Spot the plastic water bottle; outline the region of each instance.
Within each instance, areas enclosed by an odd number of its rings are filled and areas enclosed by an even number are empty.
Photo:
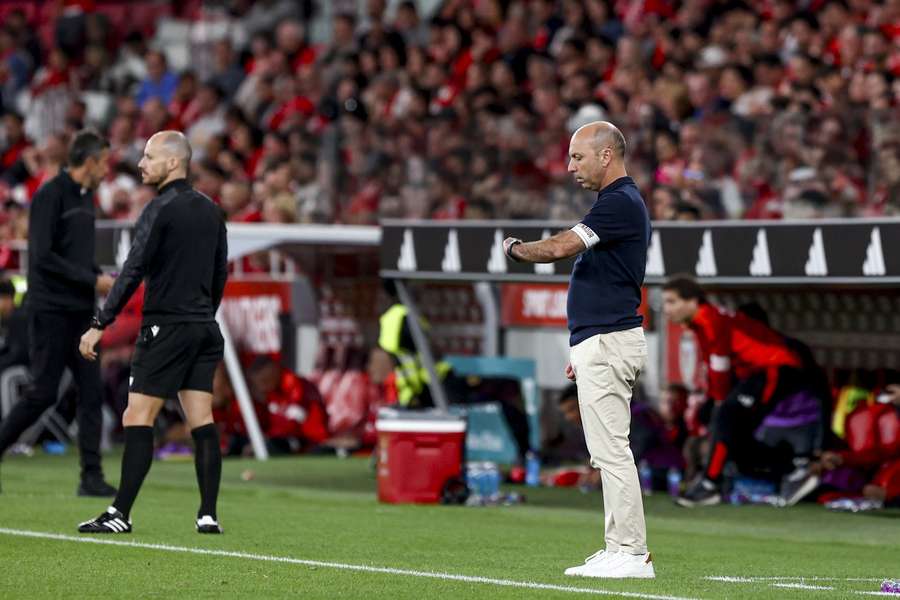
[[[58,441],[52,440],[48,440],[43,443],[42,448],[45,453],[49,455],[64,455],[66,451],[67,447],[65,443]]]
[[[493,503],[499,499],[500,495],[499,491],[500,479],[499,469],[496,463],[488,462],[483,464],[483,481],[482,494],[485,499]]]
[[[528,487],[536,487],[540,485],[540,460],[537,454],[533,451],[528,451],[526,454],[526,471],[525,482]]]
[[[638,466],[638,470],[640,485],[644,495],[652,495],[652,469],[646,460],[641,460]]]
[[[470,494],[470,500],[474,503],[480,502],[483,495],[484,482],[485,476],[484,471],[482,467],[482,463],[472,462],[466,464],[466,481]]]
[[[679,496],[681,492],[682,474],[679,469],[672,467],[667,471],[667,489],[670,496],[675,497]]]
[[[727,495],[727,500],[729,504],[734,505],[740,505],[748,503],[748,499],[746,495],[742,492],[738,490],[731,490]]]
[[[756,492],[749,495],[749,503],[762,505],[763,504],[778,507],[782,507],[785,505],[785,501],[781,496],[774,494],[768,494]]]

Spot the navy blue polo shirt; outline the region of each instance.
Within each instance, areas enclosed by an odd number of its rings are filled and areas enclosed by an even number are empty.
[[[572,229],[580,237],[587,247],[586,251],[579,255],[572,271],[568,293],[567,310],[571,347],[597,334],[626,330],[642,325],[642,316],[638,313],[651,233],[651,226],[646,206],[633,179],[627,176],[614,181],[599,192],[597,199],[584,219]]]

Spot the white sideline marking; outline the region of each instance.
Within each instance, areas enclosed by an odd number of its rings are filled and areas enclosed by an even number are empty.
[[[835,589],[831,586],[818,586],[799,583],[775,583],[771,586],[781,588],[801,589],[810,590],[817,590],[830,591]]]
[[[855,578],[851,577],[847,578],[833,577],[805,576],[741,576],[737,577],[733,576],[707,576],[702,579],[713,581],[732,583],[747,583],[771,581],[785,581],[789,580],[806,581],[823,581],[846,582],[882,582],[885,578]]]
[[[684,597],[575,587],[534,582],[510,580],[436,572],[331,562],[254,554],[235,551],[215,550],[99,538],[93,537],[78,537],[69,535],[4,528],[0,528],[0,534],[33,538],[109,545],[205,555],[228,557],[269,562],[285,563],[344,570],[406,576],[484,584],[508,587],[546,590],[575,593],[625,597],[652,600],[696,600]]]
[[[866,595],[892,597],[896,598],[898,594],[894,593],[877,591],[856,591],[855,594]]]

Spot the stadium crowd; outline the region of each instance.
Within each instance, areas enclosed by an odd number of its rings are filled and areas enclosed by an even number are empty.
[[[165,127],[184,130],[195,149],[193,179],[234,221],[375,223],[380,217],[573,219],[581,215],[584,197],[566,174],[567,137],[578,124],[602,118],[615,122],[630,142],[628,165],[657,219],[866,216],[900,213],[900,2],[863,0],[630,2],[607,0],[444,0],[431,15],[420,13],[417,3],[370,0],[359,14],[355,2],[314,3],[281,0],[177,3],[70,1],[3,3],[0,33],[0,242],[24,239],[29,201],[38,187],[62,166],[67,137],[84,125],[95,126],[111,138],[113,169],[97,195],[99,213],[106,218],[134,218],[154,192],[140,185],[135,166],[147,136]],[[330,9],[328,43],[311,43],[311,18]],[[182,24],[183,40],[164,32],[173,22]]]

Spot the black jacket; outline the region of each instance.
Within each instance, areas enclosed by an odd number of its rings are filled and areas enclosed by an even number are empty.
[[[207,322],[213,320],[221,300],[227,276],[227,245],[225,221],[221,211],[209,198],[194,190],[185,179],[167,183],[144,209],[135,226],[134,241],[122,270],[97,317],[100,325],[104,327],[113,321],[142,281],[147,280],[143,310],[143,326],[188,322]]]
[[[70,176],[66,170],[62,170],[58,175],[47,182],[37,191],[31,205],[29,219],[28,304],[31,310],[72,311],[93,312],[95,303],[95,288],[97,275],[100,271],[95,264],[95,216],[92,192],[81,188]]]

